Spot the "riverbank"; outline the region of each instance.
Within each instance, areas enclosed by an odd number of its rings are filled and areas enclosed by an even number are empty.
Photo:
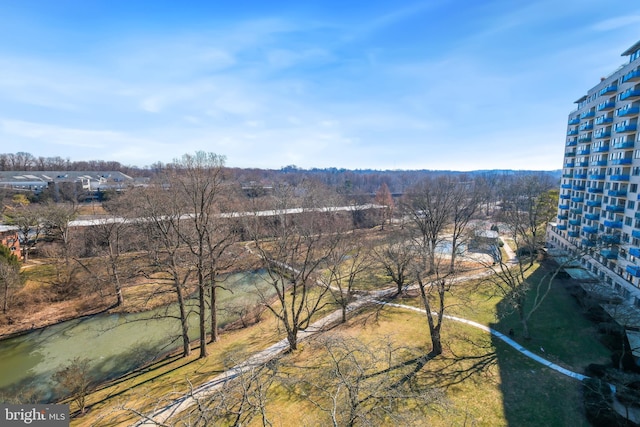
[[[145,312],[172,303],[174,299],[172,288],[161,271],[152,272],[156,269],[136,253],[125,254],[127,275],[121,278],[124,301],[123,305],[118,305],[113,286],[107,278],[106,261],[100,258],[72,259],[69,285],[60,285],[57,276],[62,260],[55,258],[33,258],[23,265],[21,271],[25,285],[13,295],[8,313],[0,313],[0,340],[7,339],[68,321],[98,314],[128,314]],[[244,249],[244,244],[237,244],[234,252],[241,253],[243,257],[237,257],[232,268],[223,273],[228,274],[254,270],[259,267],[257,258]],[[196,291],[195,282],[185,286],[187,295]],[[86,269],[91,266],[91,275]],[[146,269],[153,273],[145,273]]]

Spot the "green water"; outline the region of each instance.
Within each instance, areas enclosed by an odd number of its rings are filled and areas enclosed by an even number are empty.
[[[13,395],[27,388],[36,389],[41,401],[53,398],[54,385],[51,379],[52,374],[77,357],[89,359],[93,377],[97,380],[105,380],[122,375],[171,350],[181,347],[179,319],[166,317],[166,313],[177,317],[178,312],[176,304],[146,312],[131,314],[97,315],[69,321],[38,330],[16,337],[0,341],[0,402],[3,394]],[[268,285],[261,272],[231,274],[223,283],[224,288],[218,291],[220,327],[234,320],[238,317],[224,309],[240,305],[256,304],[258,300],[256,289],[268,290]],[[189,302],[190,335],[192,339],[198,338],[198,315],[195,302],[192,298]]]

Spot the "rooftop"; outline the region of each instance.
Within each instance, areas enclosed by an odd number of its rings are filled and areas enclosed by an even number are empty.
[[[621,56],[627,56],[631,55],[640,49],[640,41],[637,42],[622,53]]]

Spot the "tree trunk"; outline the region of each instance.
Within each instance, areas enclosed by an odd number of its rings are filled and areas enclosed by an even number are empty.
[[[6,314],[8,306],[9,285],[8,281],[5,281],[4,286],[4,294],[3,309],[3,313],[5,313]]]
[[[219,341],[218,327],[217,304],[217,287],[214,280],[212,278],[211,294],[210,303],[211,317],[210,321],[211,325],[211,338],[210,342],[215,342]]]
[[[287,339],[289,343],[290,349],[292,351],[296,351],[297,349],[297,331],[296,329],[292,329],[288,331],[287,332]]]
[[[518,311],[520,318],[522,326],[523,332],[522,331],[523,337],[523,338],[527,340],[531,339],[530,333],[529,331],[527,319],[526,319],[523,306],[522,305],[518,307]]]
[[[190,341],[188,333],[189,327],[187,314],[184,297],[182,290],[179,284],[176,284],[176,290],[178,303],[179,307],[181,327],[181,331],[183,347],[183,357],[188,357],[191,353]]]
[[[198,289],[199,311],[199,321],[200,343],[200,351],[199,358],[204,358],[208,356],[207,348],[206,343],[206,305],[205,301],[206,293],[206,289],[204,285],[201,270],[198,273],[198,282],[199,284]]]
[[[435,356],[436,355],[441,355],[443,350],[442,347],[440,329],[439,327],[435,327],[431,333],[432,350],[431,354]]]

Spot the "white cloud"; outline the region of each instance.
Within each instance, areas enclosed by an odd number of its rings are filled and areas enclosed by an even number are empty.
[[[611,18],[598,22],[591,27],[597,31],[607,31],[616,30],[628,26],[640,23],[640,15],[623,15]]]

